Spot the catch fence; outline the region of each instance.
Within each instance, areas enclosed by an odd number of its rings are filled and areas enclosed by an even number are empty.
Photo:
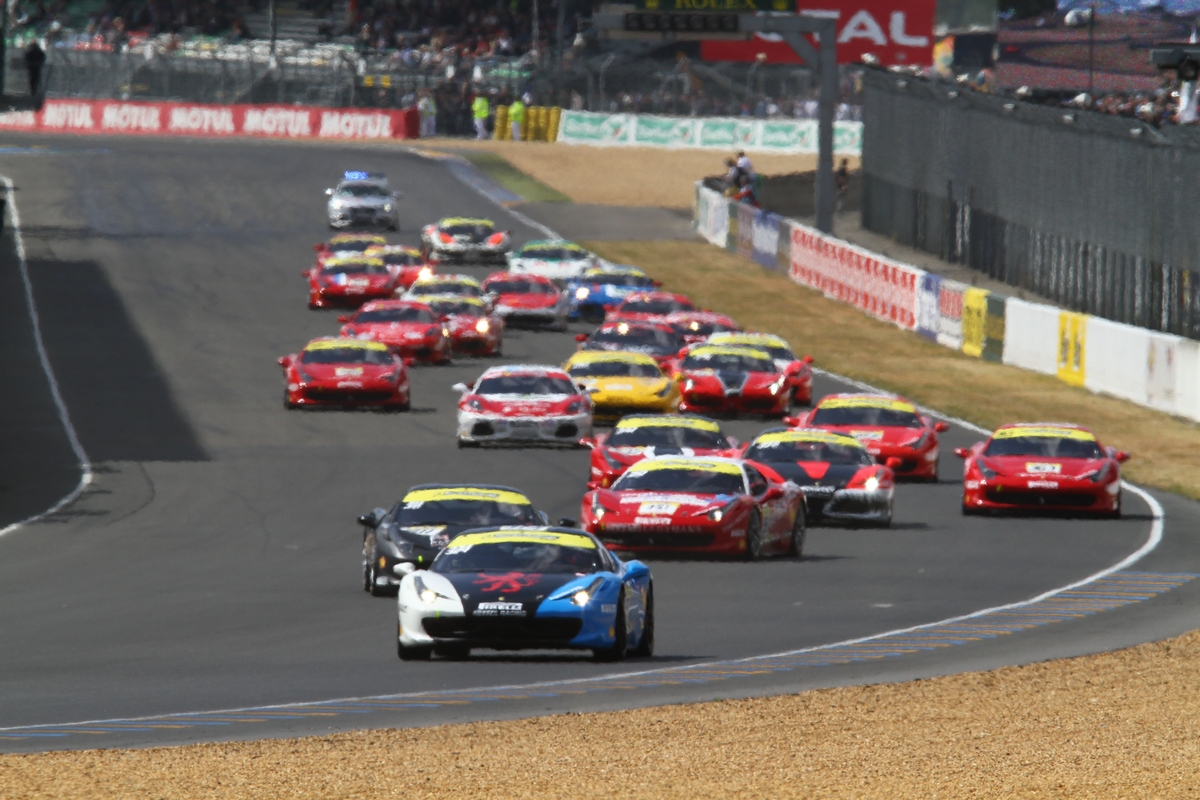
[[[1194,129],[1168,125],[1161,130],[1137,121],[1066,108],[1038,106],[999,96],[977,94],[953,85],[872,70],[865,74],[862,219],[864,227],[1079,311],[1136,326],[1200,339],[1200,231],[1193,218],[1200,207],[1200,137]]]

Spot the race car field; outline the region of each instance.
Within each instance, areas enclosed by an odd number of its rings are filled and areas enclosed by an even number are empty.
[[[95,725],[97,734],[45,737],[33,726],[351,698],[584,679],[715,662],[832,644],[1025,600],[1101,571],[1142,547],[1155,527],[1147,504],[1130,494],[1123,521],[970,518],[959,516],[959,463],[948,454],[981,438],[956,424],[944,436],[940,483],[900,485],[891,530],[812,528],[803,560],[781,558],[754,564],[680,560],[653,560],[657,609],[656,656],[614,667],[571,656],[496,656],[451,663],[400,664],[395,657],[395,604],[357,589],[361,541],[356,515],[393,502],[413,483],[460,481],[503,482],[524,490],[551,518],[576,515],[587,477],[587,451],[456,450],[453,383],[473,381],[490,362],[459,358],[452,367],[413,367],[410,413],[284,412],[277,356],[337,330],[336,312],[310,311],[296,276],[325,232],[319,192],[346,168],[383,171],[402,189],[401,220],[432,219],[453,214],[491,216],[519,242],[545,236],[455,181],[440,165],[397,150],[89,139],[87,151],[64,138],[49,151],[12,159],[7,169],[17,186],[30,270],[50,357],[84,449],[95,465],[95,480],[80,502],[46,521],[0,537],[0,580],[11,600],[0,607],[5,643],[0,659],[0,750],[158,744],[439,722],[751,694],[934,674],[1088,650],[1118,621],[1147,612],[1132,608],[1001,641],[989,640],[890,662],[748,675],[734,685],[637,688],[613,697],[505,698],[491,705],[410,704],[392,710],[234,719],[214,726]],[[561,364],[590,326],[578,323],[567,334],[513,329],[505,338],[505,362]],[[60,497],[75,484],[66,438],[47,433]],[[1199,559],[1181,545],[1138,569],[1184,572]],[[1167,496],[1167,541],[1195,510]],[[813,397],[857,388],[827,375],[817,375]],[[724,427],[745,442],[767,425],[740,419]],[[389,240],[416,245],[416,223]],[[804,332],[781,331],[801,354]],[[17,261],[7,245],[0,262],[9,274]],[[1062,635],[1068,628],[1088,634],[1083,645]],[[480,279],[487,268],[463,267]],[[39,509],[11,512],[8,522]]]

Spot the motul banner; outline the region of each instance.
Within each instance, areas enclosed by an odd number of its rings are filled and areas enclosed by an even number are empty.
[[[201,136],[246,136],[280,138],[329,138],[348,139],[415,138],[418,134],[416,110],[339,109],[289,106],[229,105],[129,102],[110,100],[47,100],[39,112],[25,111],[0,114],[0,129],[97,134],[135,134]]]
[[[935,3],[931,0],[835,0],[817,7],[807,7],[807,1],[801,3],[801,10],[808,13],[835,16],[837,20],[837,60],[839,64],[860,62],[864,54],[871,53],[885,65],[931,65],[933,60],[933,34]],[[760,33],[747,40],[724,40],[702,41],[701,56],[704,61],[728,61],[755,62],[760,53],[765,53],[767,63],[801,63],[800,59],[778,34]]]

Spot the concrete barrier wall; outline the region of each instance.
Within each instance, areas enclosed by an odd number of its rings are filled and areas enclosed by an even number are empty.
[[[1051,375],[1057,375],[1059,355],[1058,329],[1059,323],[1059,310],[1055,307],[1009,298],[1006,305],[1006,331],[1002,359],[1003,363]]]

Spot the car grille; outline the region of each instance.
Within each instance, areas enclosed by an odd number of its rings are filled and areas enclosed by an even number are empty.
[[[774,398],[769,398],[745,397],[742,402],[742,406],[747,409],[754,410],[772,410],[779,407],[779,402]]]
[[[471,432],[473,436],[487,436],[494,435],[495,431],[491,423],[484,421],[475,422]]]
[[[551,641],[566,642],[576,637],[582,628],[582,620],[577,618],[547,617],[477,617],[468,616],[429,618],[423,619],[423,626],[427,634],[435,638],[492,641]]]
[[[385,401],[393,396],[393,391],[356,391],[325,389],[309,389],[307,393],[308,397],[317,401],[334,403],[379,402]]]
[[[1086,507],[1094,505],[1097,499],[1095,495],[1083,492],[1059,492],[1015,491],[988,489],[986,494],[989,501],[1008,505]]]
[[[715,539],[715,534],[695,533],[675,533],[660,531],[656,531],[652,534],[602,534],[601,538],[607,543],[619,546],[647,548],[696,548],[712,546]]]
[[[483,352],[487,350],[489,345],[487,341],[483,339],[461,339],[455,343],[455,348],[461,352]]]
[[[903,459],[898,467],[894,468],[894,472],[899,473],[904,473],[916,470],[921,463],[915,459]],[[884,464],[889,456],[881,455],[876,457],[877,463]]]
[[[624,405],[620,406],[610,405],[603,405],[596,408],[595,414],[599,416],[608,417],[620,417],[630,414],[638,414],[645,413],[648,408],[659,408],[661,405],[661,401],[657,402],[648,402],[643,405]]]
[[[578,429],[575,423],[563,423],[558,426],[555,432],[555,436],[560,438],[575,437],[578,435]]]

